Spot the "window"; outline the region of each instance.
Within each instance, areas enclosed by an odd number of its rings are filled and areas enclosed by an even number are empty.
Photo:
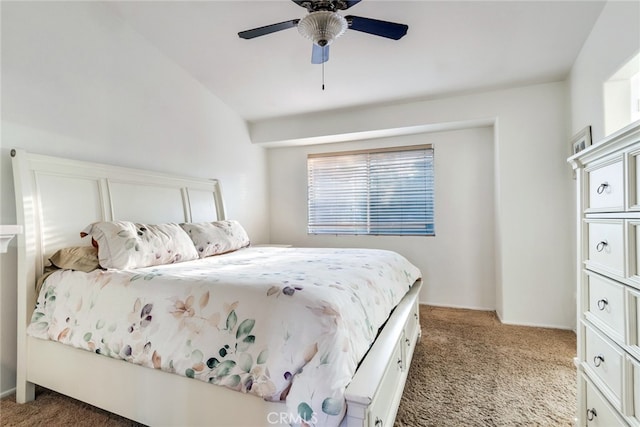
[[[640,119],[640,53],[638,53],[628,62],[624,65],[612,76],[604,84],[604,93],[605,135],[609,135],[635,121]]]
[[[434,235],[434,184],[433,149],[431,145],[422,146],[309,155],[307,160],[308,174],[308,234],[425,235]]]

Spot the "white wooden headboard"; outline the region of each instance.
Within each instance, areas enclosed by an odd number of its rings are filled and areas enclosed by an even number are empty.
[[[201,222],[225,219],[225,211],[220,186],[217,180],[209,180],[53,157],[29,153],[23,150],[11,150],[18,224],[23,225],[24,231],[18,242],[18,288],[33,288],[36,278],[42,273],[47,260],[55,251],[63,247],[89,245],[88,239],[81,239],[79,232],[89,224],[96,221],[124,220],[152,224],[172,222]]]

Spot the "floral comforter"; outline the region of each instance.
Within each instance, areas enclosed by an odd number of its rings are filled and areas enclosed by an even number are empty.
[[[106,356],[212,383],[274,401],[285,400],[291,419],[310,425],[334,426],[340,423],[346,411],[344,392],[357,368],[392,309],[420,276],[419,270],[396,252],[362,249],[331,249],[253,247],[226,254],[183,263],[128,270],[97,270],[90,273],[61,270],[49,276],[42,287],[28,332],[32,336],[61,342]]]

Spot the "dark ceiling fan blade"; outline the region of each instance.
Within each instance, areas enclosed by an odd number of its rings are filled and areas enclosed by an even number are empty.
[[[408,27],[407,25],[385,21],[349,15],[350,16],[344,16],[348,23],[350,29],[388,38],[396,40],[400,39],[407,33]]]
[[[293,20],[287,21],[256,28],[239,32],[238,35],[241,38],[246,39],[250,39],[268,34],[298,26],[300,19],[295,19]]]
[[[312,61],[311,59],[312,64],[321,64],[328,61],[329,57],[329,45],[322,47],[314,43],[312,45]]]

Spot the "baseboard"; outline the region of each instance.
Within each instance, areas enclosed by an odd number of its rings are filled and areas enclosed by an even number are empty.
[[[540,328],[555,329],[573,331],[575,334],[575,329],[572,327],[563,326],[546,324],[535,323],[519,322],[506,321],[501,317],[499,313],[496,312],[498,318],[502,324],[509,325],[519,326],[532,327]]]
[[[547,324],[543,324],[523,322],[515,322],[505,321],[502,319],[500,319],[501,323],[508,325],[520,326],[531,327],[541,328],[554,329],[571,331],[575,333],[575,329],[572,327],[556,325]]]
[[[13,388],[6,391],[0,393],[0,399],[4,398],[10,395],[15,393],[16,392],[16,388]]]
[[[565,330],[576,332],[575,328],[571,327],[555,325],[520,322],[516,322],[506,321],[502,318],[497,310],[493,308],[483,308],[463,306],[449,305],[432,303],[428,303],[420,302],[420,305],[429,306],[458,309],[463,309],[481,311],[490,311],[496,313],[497,318],[502,324],[509,325],[531,327],[554,329]]]
[[[447,308],[462,309],[481,311],[490,311],[494,312],[496,308],[489,308],[475,307],[459,305],[444,304],[432,303],[420,302],[419,304],[421,305]]]

